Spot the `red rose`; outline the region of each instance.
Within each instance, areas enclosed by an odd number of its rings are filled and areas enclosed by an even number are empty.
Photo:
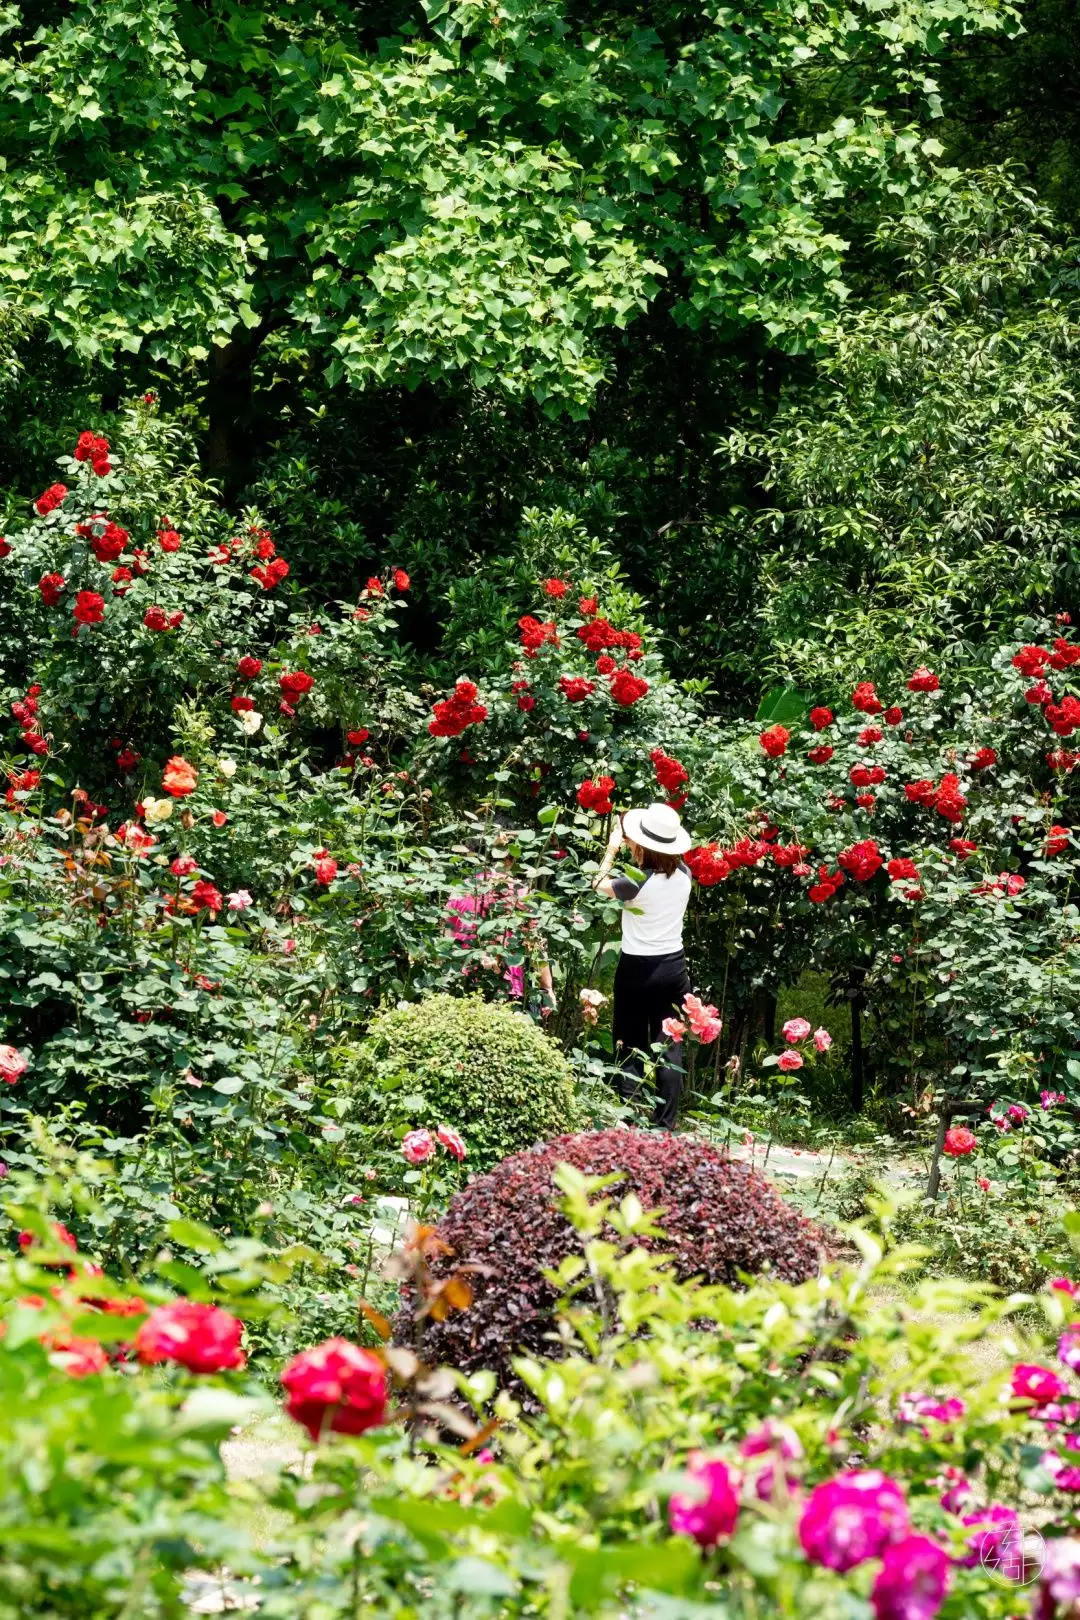
[[[903,718],[903,711],[899,706],[893,705],[885,710],[883,717],[885,721],[890,727],[894,727],[902,722]]]
[[[1043,680],[1039,680],[1024,693],[1025,699],[1029,704],[1044,706],[1052,702],[1053,698],[1052,688]]]
[[[598,611],[598,598],[582,596],[579,600],[579,611],[582,617],[590,618],[595,616]]]
[[[411,582],[409,574],[403,569],[399,568],[394,568],[392,575],[393,586],[401,593],[407,592],[410,588]]]
[[[113,572],[111,577],[114,585],[123,588],[115,588],[113,592],[114,597],[122,598],[133,579],[132,571],[125,567],[117,567]]]
[[[334,881],[339,869],[337,861],[331,857],[325,849],[314,851],[312,858],[316,879],[320,885],[328,886]]]
[[[821,765],[828,763],[834,757],[834,749],[830,744],[819,745],[808,751],[808,759],[812,764]]]
[[[231,697],[231,707],[234,712],[239,713],[250,712],[254,710],[255,706],[254,701],[249,695],[238,694]]]
[[[911,880],[918,881],[919,874],[914,862],[909,858],[893,858],[888,861],[887,866],[888,877],[892,880]]]
[[[153,605],[147,609],[143,621],[145,626],[154,632],[163,632],[169,628],[169,618],[164,609],[157,605]]]
[[[162,551],[168,553],[176,553],[181,547],[181,535],[173,529],[167,528],[158,531],[157,537]]]
[[[264,591],[269,591],[275,588],[290,572],[289,564],[282,558],[278,557],[265,566],[257,566],[250,571],[250,576],[258,582]]]
[[[917,782],[905,784],[904,791],[908,801],[928,808],[933,805],[936,789],[934,783],[928,779],[921,779]]]
[[[852,693],[851,698],[852,705],[855,709],[872,715],[880,713],[884,706],[876,693],[874,683],[866,681],[857,684]]]
[[[79,591],[73,609],[73,615],[77,623],[87,625],[97,624],[103,622],[104,614],[104,600],[99,594],[89,591]]]
[[[1048,857],[1055,857],[1061,854],[1069,846],[1070,836],[1070,829],[1062,825],[1054,824],[1050,828],[1045,847],[1045,852]]]
[[[634,675],[628,669],[621,669],[611,678],[609,688],[612,698],[619,706],[628,708],[635,704],[649,692],[649,685],[647,681]]]
[[[950,1157],[968,1156],[977,1149],[977,1139],[975,1135],[970,1129],[954,1126],[946,1132],[943,1144],[943,1152]]]
[[[37,499],[34,503],[35,510],[42,516],[46,516],[62,503],[68,492],[67,486],[57,483],[50,486]]]
[[[870,746],[882,740],[884,735],[878,726],[867,726],[860,731],[857,739],[860,746]]]
[[[676,794],[689,781],[689,774],[686,768],[677,758],[668,755],[658,746],[651,751],[650,757],[653,764],[657,783],[668,795]]]
[[[857,842],[839,853],[838,862],[843,871],[859,882],[866,882],[877,872],[883,863],[883,859],[876,841],[871,838]]]
[[[279,688],[288,700],[294,702],[311,690],[314,684],[314,679],[309,673],[302,671],[290,673],[283,673],[279,678]]]
[[[576,796],[578,804],[584,809],[600,815],[609,815],[613,809],[611,794],[615,786],[614,778],[603,774],[594,780],[588,779],[579,786]]]
[[[536,701],[535,697],[529,693],[523,692],[518,695],[516,702],[518,710],[525,713],[530,712],[535,707]]]
[[[925,665],[920,665],[914,672],[907,682],[907,688],[914,693],[930,693],[940,690],[940,682],[938,676]]]
[[[244,655],[237,661],[236,672],[240,679],[247,681],[255,679],[261,672],[263,666],[261,660],[250,655]]]
[[[548,578],[543,583],[543,589],[546,595],[552,598],[560,599],[565,597],[569,588],[568,583],[560,578]]]
[[[129,544],[130,537],[127,531],[112,521],[108,521],[99,534],[94,524],[78,525],[77,532],[89,538],[91,547],[97,560],[103,563],[115,562],[123,553]]]
[[[615,661],[610,655],[604,654],[597,658],[596,663],[596,669],[598,674],[607,676],[613,673],[617,667]]]
[[[347,733],[347,741],[350,747],[359,747],[368,740],[370,734],[368,728],[358,728]]]
[[[197,863],[192,855],[184,854],[175,858],[170,865],[170,871],[177,877],[189,876],[197,870]]]
[[[552,621],[541,622],[531,615],[525,615],[518,622],[518,627],[521,633],[521,643],[527,657],[535,657],[544,644],[558,645],[559,641],[556,624]]]
[[[770,758],[779,758],[785,753],[790,739],[790,733],[784,726],[776,724],[759,735],[759,744]]]
[[[978,845],[970,840],[954,836],[949,842],[950,849],[955,853],[966,859],[978,852]]]
[[[9,541],[4,537],[0,535],[0,561],[11,554],[13,548]]]
[[[198,909],[207,909],[214,912],[220,911],[224,904],[223,896],[211,881],[202,879],[196,882],[192,887],[191,898]]]
[[[219,1307],[190,1300],[182,1299],[154,1308],[138,1330],[133,1343],[141,1361],[152,1364],[171,1360],[195,1373],[212,1373],[230,1369],[242,1369],[246,1364],[246,1357],[241,1347],[242,1324],[235,1316]]]
[[[821,731],[833,723],[834,716],[832,711],[827,707],[819,706],[811,709],[809,715],[810,723],[816,731]]]
[[[375,1351],[360,1347],[342,1338],[333,1338],[292,1358],[280,1376],[287,1395],[286,1412],[316,1440],[328,1432],[359,1434],[385,1423],[387,1414],[388,1384],[385,1366]]]
[[[970,769],[975,772],[984,769],[996,764],[998,756],[995,750],[987,746],[979,748],[970,763]]]
[[[962,819],[967,806],[967,801],[964,795],[960,793],[957,775],[948,772],[942,778],[933,798],[933,808],[946,819],[957,825]]]
[[[39,592],[44,603],[48,606],[55,606],[59,604],[62,591],[65,585],[65,580],[61,574],[55,572],[43,576],[38,585]]]
[[[563,694],[569,702],[576,702],[581,701],[590,695],[595,689],[595,683],[581,677],[571,677],[564,675],[560,677],[559,686]]]
[[[1050,654],[1041,647],[1033,645],[1026,645],[1018,650],[1011,660],[1013,667],[1026,677],[1039,677],[1049,660]]]

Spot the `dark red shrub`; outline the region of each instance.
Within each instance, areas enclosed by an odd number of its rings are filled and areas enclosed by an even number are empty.
[[[476,1294],[470,1309],[425,1325],[424,1359],[468,1371],[488,1367],[510,1383],[510,1359],[517,1350],[551,1354],[552,1311],[557,1294],[542,1274],[580,1246],[579,1236],[555,1206],[559,1195],[552,1174],[562,1161],[591,1176],[621,1173],[625,1180],[606,1194],[617,1199],[634,1190],[646,1210],[660,1210],[665,1237],[645,1246],[673,1255],[680,1279],[699,1276],[709,1283],[737,1284],[739,1273],[758,1273],[767,1268],[784,1281],[799,1282],[818,1270],[821,1236],[806,1218],[786,1204],[768,1182],[744,1165],[694,1138],[621,1129],[560,1137],[506,1159],[456,1193],[439,1225],[439,1235],[454,1251],[432,1263],[438,1277],[464,1264],[477,1269],[469,1274]],[[411,1315],[403,1313],[400,1332],[411,1336]]]

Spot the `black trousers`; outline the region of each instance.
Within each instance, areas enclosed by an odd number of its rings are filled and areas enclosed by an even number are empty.
[[[681,1003],[691,987],[682,950],[665,956],[647,957],[620,954],[614,981],[613,1008],[613,1036],[616,1058],[622,1072],[617,1086],[623,1101],[633,1101],[640,1092],[644,1071],[642,1053],[648,1053],[653,1044],[663,1038],[662,1020],[677,1013]],[[658,1096],[653,1120],[658,1127],[674,1130],[683,1081],[682,1050],[678,1043],[669,1043],[656,1073]]]

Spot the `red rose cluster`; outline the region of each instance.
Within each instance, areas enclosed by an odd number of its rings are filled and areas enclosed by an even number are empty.
[[[649,692],[649,685],[645,680],[634,675],[629,669],[621,668],[611,677],[609,688],[612,699],[618,706],[626,708],[630,708]]]
[[[560,690],[569,702],[579,702],[592,694],[595,689],[595,683],[585,678],[562,675],[559,681]]]
[[[907,682],[907,689],[914,693],[930,693],[938,691],[940,687],[940,678],[925,665],[920,665],[913,673]]]
[[[694,880],[703,887],[711,887],[719,883],[730,875],[731,870],[718,843],[710,843],[690,850],[684,858]]]
[[[884,766],[861,762],[851,767],[849,774],[850,781],[856,788],[864,788],[885,783],[887,774]]]
[[[125,550],[130,538],[128,532],[111,520],[102,512],[76,524],[75,532],[78,537],[87,540],[97,560],[103,563],[115,562]]]
[[[845,879],[841,871],[830,874],[826,865],[820,865],[818,872],[818,882],[810,887],[807,892],[809,900],[814,903],[823,903],[830,899],[844,883]]]
[[[576,797],[580,807],[587,811],[591,811],[602,816],[610,814],[613,809],[611,795],[615,787],[614,779],[606,774],[593,779],[588,779],[579,786]]]
[[[883,864],[883,859],[876,841],[871,838],[857,842],[841,852],[838,857],[838,864],[847,875],[860,882],[867,882]]]
[[[99,437],[88,431],[84,431],[79,435],[74,452],[74,459],[79,462],[89,462],[95,475],[102,478],[112,470],[109,458],[109,443],[107,439]]]
[[[777,724],[760,733],[759,740],[761,747],[770,758],[780,758],[786,751],[791,734],[788,729],[781,725]]]
[[[487,707],[477,702],[478,690],[473,682],[463,677],[458,679],[453,693],[449,699],[437,702],[433,706],[433,718],[428,725],[429,733],[435,737],[452,737],[461,735],[468,727],[482,723],[487,717]]]
[[[595,654],[616,648],[623,649],[630,658],[640,657],[642,646],[642,637],[636,632],[616,629],[604,617],[594,617],[590,623],[579,628],[576,635],[584,644],[587,650]]]
[[[552,621],[541,622],[531,615],[525,615],[518,622],[518,627],[521,633],[521,644],[526,657],[535,658],[543,646],[548,644],[558,646],[559,640],[557,625]]]
[[[147,609],[143,621],[145,626],[149,629],[156,632],[162,632],[177,628],[183,621],[185,616],[183,611],[177,610],[168,612],[156,604]]]
[[[929,779],[921,779],[917,782],[905,784],[904,792],[910,802],[935,810],[954,825],[958,825],[963,819],[968,800],[960,791],[958,777],[953,773],[947,773],[942,776],[940,784],[936,785]]]
[[[34,502],[34,508],[40,516],[47,516],[63,502],[68,492],[67,486],[59,483],[55,483],[47,488]]]
[[[689,774],[685,766],[676,758],[665,753],[662,748],[656,747],[651,751],[650,758],[654,768],[657,785],[667,795],[669,804],[678,811],[686,802],[687,794],[684,790],[689,780]]]

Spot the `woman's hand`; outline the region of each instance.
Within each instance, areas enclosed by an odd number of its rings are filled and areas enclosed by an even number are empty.
[[[622,844],[624,839],[621,813],[613,821],[607,842],[607,850],[613,854]]]

